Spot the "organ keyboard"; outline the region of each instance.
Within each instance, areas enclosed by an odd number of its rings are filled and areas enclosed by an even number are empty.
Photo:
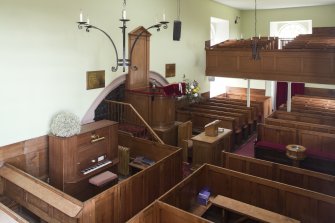
[[[112,163],[112,161],[108,159],[106,159],[90,167],[86,168],[82,170],[81,169],[81,173],[85,175],[92,172],[105,166],[111,163]]]

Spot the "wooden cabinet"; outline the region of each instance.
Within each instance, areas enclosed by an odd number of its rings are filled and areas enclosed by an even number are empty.
[[[205,135],[205,132],[200,133],[199,135],[195,136],[192,138],[193,142],[193,166],[197,166],[206,163],[217,165],[222,165],[221,160],[221,154],[222,150],[227,151],[229,152],[231,143],[230,142],[230,136],[232,132],[232,131],[228,129],[224,129],[224,131],[219,133],[218,134],[217,136],[213,136],[213,137]]]
[[[49,168],[50,184],[55,187],[71,195],[73,195],[82,190],[89,184],[88,182],[89,178],[107,170],[114,170],[118,161],[117,155],[118,135],[117,136],[118,125],[116,122],[105,120],[95,122],[83,125],[80,134],[70,137],[59,137],[52,135],[49,136]]]

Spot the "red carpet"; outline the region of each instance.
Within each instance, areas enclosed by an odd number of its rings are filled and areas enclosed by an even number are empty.
[[[257,136],[255,133],[254,135],[253,135],[243,144],[237,149],[236,149],[234,153],[241,155],[250,157],[254,157],[254,142]]]

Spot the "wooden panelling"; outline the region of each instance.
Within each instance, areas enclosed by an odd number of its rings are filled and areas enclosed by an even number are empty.
[[[23,218],[7,207],[1,203],[0,204],[0,220],[5,223],[28,223],[28,221],[27,221]]]
[[[206,75],[211,76],[217,76],[237,78],[286,81],[311,83],[330,84],[335,84],[335,80],[334,76],[335,70],[335,53],[331,51],[311,50],[272,50],[260,50],[260,60],[252,60],[251,55],[251,49],[236,49],[232,50],[226,49],[206,49]]]
[[[144,27],[139,27],[134,30],[128,34],[129,38],[128,44],[129,48],[129,52],[128,52],[131,62],[132,68],[128,70],[129,72],[126,79],[126,88],[129,90],[142,88],[147,87],[149,83],[150,51],[150,38],[151,34],[147,31],[146,31]],[[136,40],[139,34],[141,34],[138,39],[134,48],[133,52],[131,52],[132,47]]]
[[[11,164],[24,171],[38,178],[42,179],[46,179],[48,175],[48,136],[42,136],[35,138],[31,139],[9,145],[0,147],[0,167],[4,162]]]
[[[312,171],[267,161],[225,152],[222,152],[223,167],[229,169],[275,181],[314,191],[333,196],[335,196],[335,176],[330,175]]]
[[[206,164],[196,171],[189,177],[184,180],[167,193],[160,198],[161,201],[190,213],[191,204],[196,203],[195,199],[199,191],[204,187],[208,187],[212,196],[221,195],[261,208],[307,223],[318,222],[318,223],[329,222],[329,219],[334,219],[334,213],[331,211],[326,211],[322,209],[327,207],[327,210],[333,210],[335,207],[335,197],[307,190],[284,184],[253,176],[222,168]]]

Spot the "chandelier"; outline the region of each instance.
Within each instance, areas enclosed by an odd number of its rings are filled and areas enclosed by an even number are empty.
[[[169,22],[165,20],[165,14],[163,14],[163,20],[157,23],[152,25],[141,32],[136,36],[135,40],[132,45],[131,48],[128,60],[126,57],[126,30],[127,28],[126,23],[130,21],[126,16],[126,0],[123,0],[123,3],[122,16],[120,20],[122,24],[120,28],[122,32],[122,58],[119,58],[119,55],[115,44],[113,40],[109,34],[100,28],[91,24],[90,23],[88,18],[87,17],[87,21],[83,21],[83,14],[84,13],[80,12],[80,21],[76,23],[78,23],[78,28],[81,29],[86,28],[86,32],[90,32],[90,29],[95,29],[100,31],[109,39],[113,46],[115,52],[116,58],[116,65],[111,68],[112,72],[116,72],[118,70],[119,66],[122,66],[123,70],[124,73],[126,68],[127,67],[131,67],[129,68],[137,69],[136,66],[132,66],[131,60],[133,51],[137,41],[142,34],[146,31],[155,27],[157,31],[160,31],[161,27],[165,29],[169,28],[168,27]]]

